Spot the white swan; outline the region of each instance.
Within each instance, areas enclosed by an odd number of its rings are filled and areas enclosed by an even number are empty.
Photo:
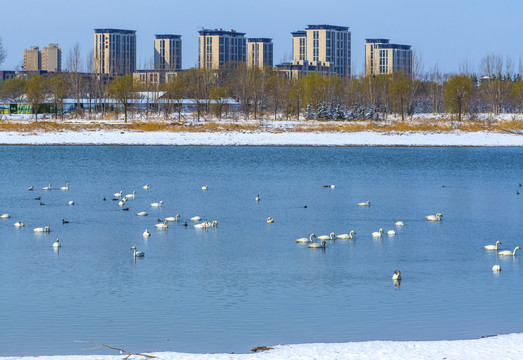
[[[400,226],[404,226],[404,223],[402,221],[398,221],[394,223],[394,225],[399,227]]]
[[[518,245],[512,252],[508,250],[498,252],[498,255],[503,256],[514,256],[516,255],[516,251],[520,249],[520,248]]]
[[[275,222],[274,221],[272,217],[268,217],[267,219],[267,223],[271,224],[271,223]]]
[[[129,249],[134,250],[134,254],[132,255],[136,258],[137,257],[144,257],[144,252],[137,251],[135,246],[133,246]]]
[[[197,216],[195,216],[189,219],[192,221],[200,221],[201,219],[201,217]]]
[[[150,235],[150,234],[147,229],[143,232],[143,237],[149,237]]]
[[[499,241],[497,241],[495,245],[487,245],[483,247],[487,250],[496,250],[497,252],[498,248],[498,243],[499,245],[503,244]]]
[[[124,199],[132,198],[133,200],[135,197],[136,190],[135,192],[134,190],[132,194],[128,194],[124,196]]]
[[[337,238],[342,239],[353,239],[353,233],[354,235],[357,233],[353,230],[351,230],[349,234],[340,234],[336,236]]]
[[[70,205],[74,205],[75,204],[74,201],[72,201],[72,200],[67,203]]]
[[[177,214],[176,217],[167,217],[166,216],[165,221],[178,221],[179,217],[180,219],[180,214]]]
[[[10,215],[6,213],[1,215],[0,214],[0,218],[4,219],[9,218],[10,218]]]
[[[66,183],[66,185],[62,187],[60,187],[60,190],[69,190],[69,183]]]
[[[59,240],[57,237],[56,242],[53,243],[53,247],[56,248],[62,247],[61,246],[60,242],[59,244]]]
[[[199,224],[194,225],[194,227],[199,229],[202,228],[206,229],[208,227],[215,226],[213,225],[207,221],[204,222]]]
[[[218,227],[218,220],[217,222],[216,220],[212,222],[211,225],[213,227]]]
[[[310,238],[306,238],[306,237],[296,239],[296,243],[312,243],[312,237],[316,237],[317,236],[313,233],[308,237]]]
[[[20,222],[17,222],[13,225],[16,227],[21,227],[25,226],[24,223],[23,223],[19,221]]]
[[[201,189],[203,190],[207,190],[208,189],[208,185],[204,185],[204,187],[203,185]]]
[[[501,269],[500,265],[495,265],[492,267],[492,271],[497,272],[501,271]]]
[[[317,239],[320,240],[333,240],[335,236],[335,233],[331,232],[329,236],[325,235],[323,235],[317,236]]]
[[[118,192],[120,193],[115,193],[113,194],[115,198],[116,197],[121,197],[123,193],[123,191]]]
[[[425,217],[427,221],[441,221],[441,218],[444,216],[440,213],[435,214],[437,215],[429,215]]]
[[[51,190],[52,185],[50,183],[47,187],[43,187],[42,190]]]
[[[361,202],[356,205],[360,206],[370,206],[370,201],[365,201],[367,202]]]
[[[33,191],[34,189],[34,185],[33,185],[29,187],[28,188],[29,191]]]
[[[314,248],[312,249],[321,248],[325,248],[326,242],[326,240],[321,240],[321,243],[310,243],[308,246],[308,248]]]
[[[389,230],[387,233],[387,235],[392,236],[393,236],[397,233],[393,230]]]
[[[166,229],[168,228],[167,221],[163,222],[165,223],[159,223],[154,226],[157,228],[162,229]]]
[[[135,215],[140,216],[148,216],[148,214],[144,211],[140,212],[139,212]]]
[[[124,197],[123,199],[118,202],[119,207],[120,206],[123,206],[125,204],[126,200]]]
[[[143,189],[150,189],[150,185],[148,184],[147,184],[143,186]]]
[[[50,228],[51,227],[47,226],[43,228],[42,227],[38,228],[34,228],[33,231],[36,232],[50,232]]]
[[[258,193],[255,199],[257,201],[261,200],[260,199],[260,197]]]
[[[394,276],[393,274],[392,279],[397,281],[401,280],[401,272],[398,270],[394,270]]]
[[[383,229],[379,229],[379,231],[377,232],[372,232],[372,236],[375,237],[381,237],[383,232]]]
[[[160,203],[151,203],[151,206],[154,207],[161,207],[163,203],[163,201],[158,202]]]

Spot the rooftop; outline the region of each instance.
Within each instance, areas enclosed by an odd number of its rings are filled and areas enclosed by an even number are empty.
[[[173,39],[180,39],[181,37],[181,35],[169,34],[157,34],[155,35],[156,39],[166,39],[164,38]]]
[[[268,43],[272,43],[273,38],[248,38],[247,41],[250,42],[259,42]]]
[[[135,34],[136,30],[115,29],[111,28],[101,28],[99,29],[94,29],[95,33],[111,33],[130,34]]]
[[[322,24],[324,25],[308,25],[307,29],[309,30],[312,29],[329,29],[341,31],[348,31],[349,29],[349,27],[340,26],[330,25]]]
[[[243,36],[247,33],[236,32],[238,31],[231,29],[230,31],[224,30],[220,28],[221,29],[203,29],[199,31],[200,35],[224,35],[239,36]]]

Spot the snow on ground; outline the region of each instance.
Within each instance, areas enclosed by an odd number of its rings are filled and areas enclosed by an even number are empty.
[[[431,359],[442,359],[455,360],[459,359],[484,360],[500,359],[507,360],[519,360],[523,358],[523,334],[509,334],[472,340],[440,341],[378,341],[343,343],[321,344],[280,345],[276,346],[271,350],[247,354],[195,354],[170,352],[152,353],[146,353],[163,360],[286,360],[290,359],[309,360],[352,360],[396,360],[414,359],[418,360]],[[121,360],[126,354],[122,355],[94,355],[22,357],[28,360]],[[131,359],[147,359],[142,356],[132,356]],[[8,357],[4,360],[20,359],[20,357]],[[130,349],[124,349],[128,351],[137,351]]]
[[[407,146],[523,146],[523,135],[479,132],[427,133],[421,132],[389,133],[369,132],[261,132],[240,131],[204,132],[162,132],[112,131],[95,130],[97,131],[71,131],[36,133],[0,132],[0,144],[5,145],[170,145],[179,145],[242,146],[246,145],[259,146]]]

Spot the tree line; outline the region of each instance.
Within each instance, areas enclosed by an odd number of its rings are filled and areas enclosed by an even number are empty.
[[[182,118],[182,100],[193,99],[197,120],[210,116],[220,118],[231,115],[257,119],[269,117],[291,119],[301,116],[309,119],[332,120],[351,120],[359,119],[380,120],[394,114],[402,120],[417,113],[451,113],[460,121],[466,114],[473,118],[477,113],[489,113],[493,115],[523,112],[523,80],[520,75],[523,71],[515,72],[511,63],[496,55],[489,55],[483,59],[478,73],[473,73],[465,65],[459,74],[442,74],[436,67],[425,73],[417,66],[410,76],[402,72],[384,75],[351,77],[325,76],[312,72],[298,79],[291,79],[272,68],[249,67],[242,63],[229,63],[217,71],[194,68],[180,72],[163,85],[143,85],[133,79],[131,75],[119,76],[107,84],[93,74],[86,76],[74,62],[79,60],[79,48],[70,53],[68,71],[45,77],[37,75],[26,80],[17,78],[7,80],[0,84],[0,97],[4,103],[19,103],[25,101],[33,106],[36,118],[39,105],[45,102],[51,104],[56,117],[64,115],[64,98],[76,98],[78,116],[86,115],[80,105],[80,99],[86,99],[95,106],[95,111],[104,113],[113,110],[108,104],[110,98],[116,100],[124,111],[126,122],[129,111],[143,111],[145,116],[161,114],[167,118]],[[231,113],[227,100],[232,98],[238,102],[241,114]],[[132,100],[139,97],[140,92],[145,95],[145,106],[138,110]],[[89,117],[93,106],[88,106]]]

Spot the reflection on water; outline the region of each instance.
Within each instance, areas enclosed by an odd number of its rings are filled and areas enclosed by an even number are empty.
[[[10,213],[11,219],[0,219],[0,238],[4,254],[0,263],[0,280],[4,296],[0,297],[0,354],[72,354],[115,353],[108,350],[85,351],[75,340],[96,341],[135,351],[246,352],[255,346],[284,343],[337,342],[382,339],[459,339],[495,333],[521,332],[523,291],[519,255],[502,257],[482,247],[502,238],[503,251],[521,245],[522,198],[514,193],[522,178],[522,148],[400,148],[84,147],[0,147],[0,158],[5,172],[0,178],[0,213]],[[356,230],[353,240],[327,241],[325,249],[308,249],[307,244],[296,244],[296,239],[314,234],[341,234]],[[195,230],[193,216],[201,216],[201,222],[217,220],[220,226]],[[133,193],[122,208],[112,199],[114,192]],[[157,218],[163,219],[181,214],[180,221],[168,222],[168,229],[156,229]],[[443,213],[442,222],[426,222],[425,215]],[[402,282],[390,282],[394,269],[401,269]],[[144,258],[133,258],[132,245],[146,254]],[[51,233],[33,233],[33,227],[51,227]],[[385,232],[380,239],[371,235],[381,227]],[[58,236],[63,247],[57,249],[51,246]],[[491,271],[494,264],[502,266],[499,274]],[[358,202],[370,200],[371,206],[358,206]],[[146,227],[152,235],[147,239],[142,235]],[[500,306],[491,306],[493,293]],[[163,200],[161,208],[149,205]],[[69,182],[69,191],[58,189]],[[387,230],[395,230],[395,236],[387,236]],[[16,229],[17,220],[27,224]],[[150,216],[135,216],[145,210]],[[48,192],[40,188],[53,184]]]

